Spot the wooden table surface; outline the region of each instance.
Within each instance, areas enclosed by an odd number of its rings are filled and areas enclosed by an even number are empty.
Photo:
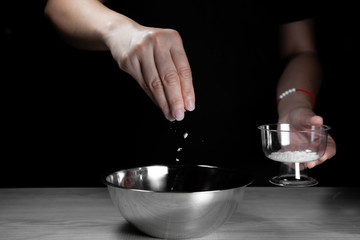
[[[229,221],[213,233],[200,239],[252,239],[335,239],[340,240],[349,239],[360,240],[360,188],[322,188],[318,187],[299,189],[293,189],[277,187],[248,187],[245,192],[245,196],[239,209]],[[153,239],[136,230],[125,221],[111,202],[106,188],[35,188],[31,189],[0,189],[0,240],[25,240],[85,239],[90,240],[94,239],[121,240]]]

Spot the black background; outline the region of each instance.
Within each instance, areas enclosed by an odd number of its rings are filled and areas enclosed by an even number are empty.
[[[46,20],[43,13],[44,1],[29,2],[7,1],[1,9],[1,100],[1,131],[2,145],[1,150],[0,187],[29,187],[102,186],[100,175],[111,169],[122,168],[124,161],[130,161],[134,151],[135,137],[133,133],[142,116],[138,110],[139,106],[138,102],[143,100],[144,96],[134,81],[119,69],[108,52],[88,52],[69,47],[57,36],[52,27]],[[320,11],[316,18],[318,46],[324,70],[324,83],[317,101],[316,112],[325,118],[325,124],[332,126],[331,134],[337,142],[337,155],[322,165],[310,171],[320,182],[320,186],[359,186],[358,169],[360,159],[358,153],[358,132],[359,92],[358,88],[359,76],[359,52],[358,25],[359,19],[354,2],[341,1],[335,4],[329,3],[320,6]],[[259,167],[263,177],[254,185],[268,185],[266,180],[270,173]],[[127,91],[119,91],[120,87]]]

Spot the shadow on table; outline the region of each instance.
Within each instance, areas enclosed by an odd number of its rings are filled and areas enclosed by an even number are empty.
[[[157,239],[142,232],[128,222],[122,223],[124,224],[119,225],[116,232],[118,236],[118,239],[125,239],[125,236],[129,236],[129,239],[133,239],[135,237],[140,240],[143,239]]]
[[[323,223],[321,224],[321,228],[325,228],[327,230],[331,232],[336,232],[349,234],[360,235],[360,188],[334,188],[323,200],[322,205],[324,209],[322,210],[325,214]]]
[[[259,236],[259,228],[267,234],[274,234],[277,236],[279,235],[283,237],[291,237],[292,232],[288,230],[283,228],[273,221],[246,213],[238,213],[233,215],[227,222],[216,231],[210,234],[198,239],[231,239],[236,235],[237,239],[246,239],[250,236]],[[117,227],[116,235],[118,240],[129,239],[145,240],[154,239],[159,239],[150,236],[142,232],[128,222],[124,222]],[[262,235],[260,232],[260,236]]]

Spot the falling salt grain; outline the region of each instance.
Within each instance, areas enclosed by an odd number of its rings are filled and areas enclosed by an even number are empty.
[[[184,133],[183,137],[184,137],[185,140],[188,136],[188,133]]]

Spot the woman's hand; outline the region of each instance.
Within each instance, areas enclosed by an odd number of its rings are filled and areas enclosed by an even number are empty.
[[[192,111],[195,107],[195,99],[191,72],[187,57],[183,46],[181,37],[175,30],[143,27],[131,19],[106,7],[99,0],[64,0],[60,1],[54,0],[48,0],[45,10],[45,14],[54,24],[57,27],[58,31],[69,44],[82,49],[95,50],[110,50],[114,58],[122,69],[132,76],[149,96],[161,109],[168,120],[183,120],[185,110]],[[125,89],[120,89],[120,91],[128,91]]]
[[[313,111],[308,108],[295,108],[288,112],[290,113],[284,115],[279,118],[279,122],[282,123],[308,124],[315,125],[323,125],[323,118],[319,116],[316,115]],[[306,165],[308,168],[312,168],[320,164],[334,156],[336,153],[336,145],[334,140],[329,134],[328,136],[327,143],[327,147],[325,152],[323,156],[318,160],[310,162],[307,162]]]
[[[152,100],[156,104],[160,107],[166,118],[171,121],[183,119],[185,110],[192,111],[195,107],[195,96],[192,81],[192,75],[188,60],[183,46],[181,37],[177,31],[169,29],[151,28],[145,27],[134,23],[130,25],[120,25],[113,30],[107,36],[105,41],[113,56],[120,68],[128,73],[133,77]]]

